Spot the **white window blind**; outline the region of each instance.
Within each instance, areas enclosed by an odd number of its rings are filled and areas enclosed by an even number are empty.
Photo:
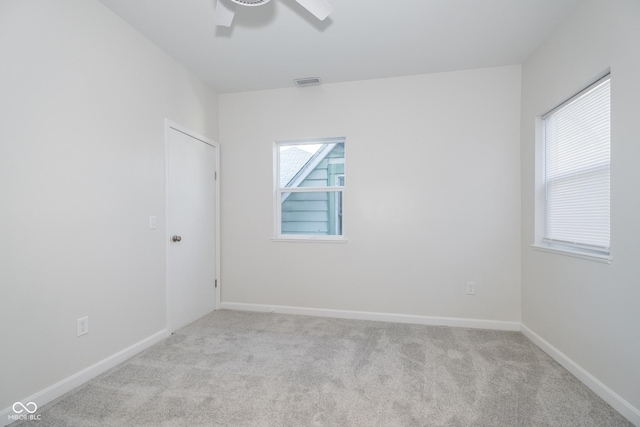
[[[608,254],[610,245],[610,77],[606,76],[552,111],[543,116],[545,147],[545,189],[546,193],[545,226],[544,242]]]

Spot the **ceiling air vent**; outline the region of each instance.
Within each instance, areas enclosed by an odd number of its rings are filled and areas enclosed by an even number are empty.
[[[317,85],[321,84],[320,78],[316,77],[309,77],[307,78],[302,78],[296,79],[294,80],[297,86],[300,87],[315,85]]]

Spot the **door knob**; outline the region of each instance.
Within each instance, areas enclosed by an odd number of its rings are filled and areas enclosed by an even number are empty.
[[[175,242],[180,242],[181,240],[181,236],[175,235],[172,236],[172,241]]]

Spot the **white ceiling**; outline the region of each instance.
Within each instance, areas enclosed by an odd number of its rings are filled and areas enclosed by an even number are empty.
[[[329,0],[335,11],[323,22],[317,20],[293,0],[273,0],[260,7],[239,7],[232,28],[214,27],[215,0],[100,0],[109,8],[221,93],[295,86],[293,78],[317,76],[325,83],[330,83],[518,64],[522,63],[545,38],[575,7],[580,0]]]

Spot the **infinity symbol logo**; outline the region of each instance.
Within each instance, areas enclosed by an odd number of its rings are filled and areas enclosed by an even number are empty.
[[[37,405],[33,402],[29,402],[25,405],[20,402],[17,402],[13,404],[13,411],[18,414],[24,412],[22,411],[26,411],[30,414],[34,414],[37,410]],[[17,406],[20,409],[16,409]],[[29,409],[32,408],[34,409]]]

